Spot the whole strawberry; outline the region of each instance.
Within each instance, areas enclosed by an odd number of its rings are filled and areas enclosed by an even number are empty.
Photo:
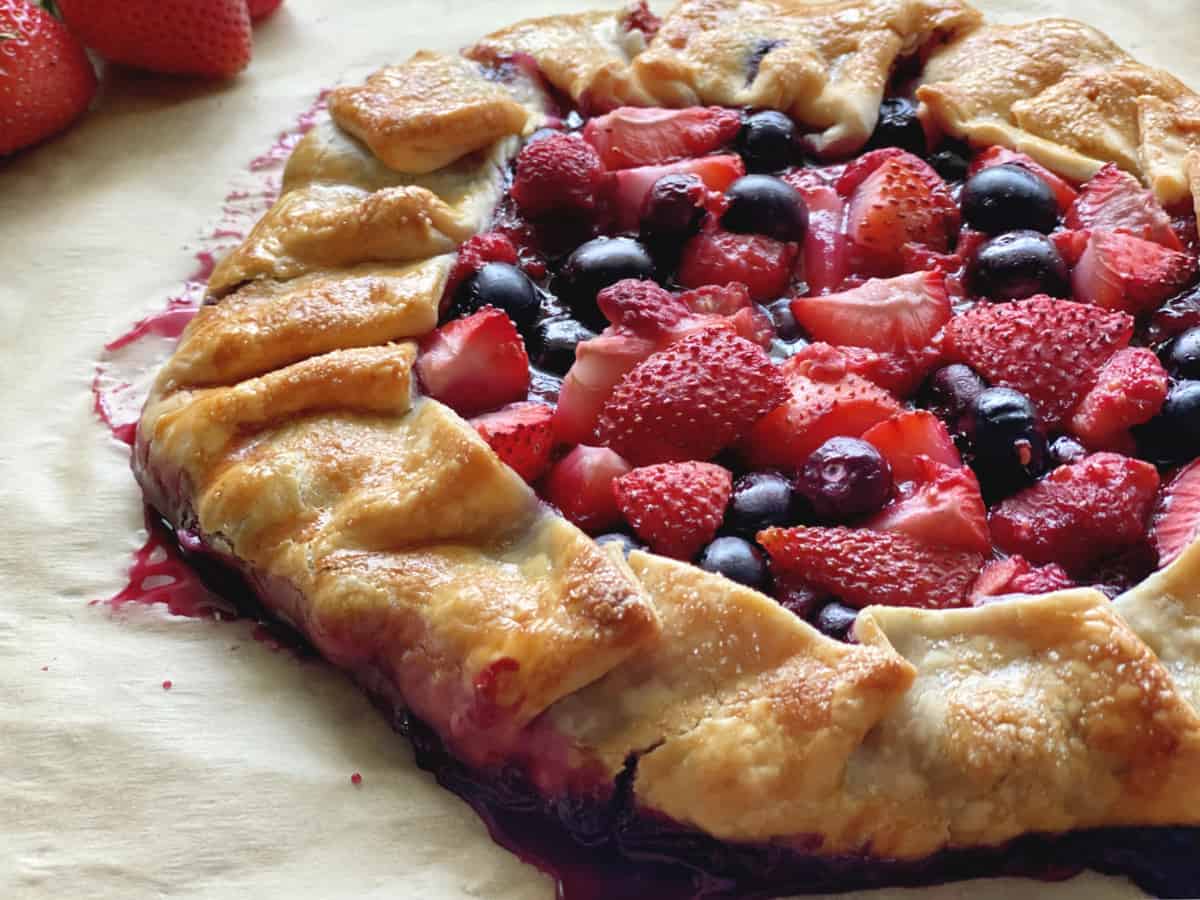
[[[23,0],[0,0],[0,155],[8,154],[46,139],[62,130],[86,110],[97,90],[95,73],[82,47],[65,26],[42,9]]]
[[[58,6],[68,26],[86,45],[113,62],[161,73],[223,78],[237,74],[250,62],[252,48],[251,21],[246,0],[59,0]]]

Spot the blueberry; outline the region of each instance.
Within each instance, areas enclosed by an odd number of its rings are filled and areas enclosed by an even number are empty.
[[[717,538],[706,547],[699,558],[698,565],[707,571],[723,575],[732,580],[753,588],[762,588],[767,580],[767,567],[761,551],[748,541],[738,537],[726,536]]]
[[[779,111],[763,111],[751,115],[746,118],[737,139],[737,148],[744,160],[748,171],[755,173],[772,173],[787,167],[794,158],[797,134],[796,126],[791,118]]]
[[[791,586],[782,590],[777,594],[776,599],[779,604],[800,618],[806,620],[811,620],[821,607],[828,602],[828,596],[811,585],[804,584]]]
[[[751,538],[764,528],[792,525],[795,521],[795,499],[791,483],[782,475],[770,472],[753,472],[743,476],[735,482],[725,521],[727,528],[737,534]]]
[[[599,329],[605,327],[606,323],[596,304],[596,296],[600,290],[623,279],[630,278],[642,280],[653,279],[655,267],[650,254],[642,243],[629,237],[599,237],[588,241],[575,249],[566,260],[555,284],[556,292],[570,307],[576,317],[586,325]]]
[[[1135,430],[1140,452],[1152,461],[1159,464],[1168,464],[1186,461],[1200,455],[1200,380],[1182,380],[1172,385],[1160,413],[1146,425]]]
[[[891,97],[883,100],[880,106],[877,123],[867,145],[867,149],[876,149],[886,147],[898,147],[919,156],[924,156],[927,152],[927,142],[924,129],[917,115],[916,105],[910,99],[899,97]]]
[[[1054,192],[1044,180],[1021,166],[1013,164],[1004,164],[985,168],[967,180],[963,188],[961,204],[964,221],[977,230],[993,235],[1020,229],[1048,233],[1056,226],[1058,219],[1058,207]]]
[[[921,405],[927,408],[944,421],[952,432],[961,430],[960,421],[975,400],[987,387],[983,379],[968,366],[961,364],[953,364],[937,370],[930,378],[922,392]]]
[[[673,241],[681,243],[699,228],[705,216],[706,189],[703,181],[695,174],[673,174],[664,176],[656,181],[646,196],[641,213],[641,236],[647,241]]]
[[[595,337],[595,333],[569,315],[561,315],[541,319],[535,327],[532,343],[534,362],[543,369],[564,376],[574,363],[576,348],[579,343]]]
[[[489,305],[505,311],[523,333],[528,333],[536,322],[541,300],[538,290],[530,279],[517,267],[503,262],[491,262],[484,265],[471,276],[465,280],[456,293],[450,311],[450,318],[463,317]]]
[[[974,467],[984,490],[985,499],[1001,497],[1028,483],[1043,471],[1046,457],[1046,442],[1038,422],[1035,407],[1024,394],[1008,388],[996,387],[985,390],[976,397],[968,412],[968,431],[974,458]]]
[[[790,342],[802,337],[803,333],[796,320],[791,307],[791,301],[788,297],[771,302],[764,307],[775,329],[778,338],[784,341]]]
[[[815,624],[819,630],[830,637],[840,640],[847,640],[850,636],[858,615],[858,610],[835,601],[827,604],[817,615]]]
[[[966,179],[969,166],[968,156],[964,153],[949,149],[943,149],[930,156],[929,163],[946,182],[960,182]]]
[[[644,545],[640,543],[629,535],[618,532],[614,532],[601,535],[595,538],[595,544],[603,546],[609,544],[613,544],[620,547],[624,556],[628,556],[632,551],[644,549]]]
[[[783,241],[801,241],[807,228],[808,216],[807,205],[798,192],[783,180],[769,175],[754,174],[741,177],[731,185],[726,194],[729,205],[720,223],[727,231],[762,234]]]
[[[1147,331],[1147,336],[1150,342],[1157,343],[1178,335],[1193,327],[1200,326],[1200,285],[1196,285],[1171,298],[1152,314]]]
[[[809,456],[799,475],[797,490],[809,500],[818,516],[828,520],[844,521],[880,509],[888,498],[892,485],[892,473],[887,462],[873,445],[857,438],[835,437],[828,440]]]
[[[1052,242],[1045,236],[1035,231],[1015,231],[989,239],[979,247],[969,266],[969,277],[972,291],[977,295],[997,300],[1017,300],[1041,293],[1057,297],[1069,296],[1069,273],[1065,262]]]
[[[1051,467],[1072,464],[1081,460],[1088,454],[1085,447],[1075,439],[1067,435],[1061,435],[1052,441],[1048,449],[1049,463]]]
[[[1200,377],[1200,327],[1193,327],[1178,335],[1166,345],[1161,354],[1163,363],[1174,376],[1185,379],[1194,379]]]

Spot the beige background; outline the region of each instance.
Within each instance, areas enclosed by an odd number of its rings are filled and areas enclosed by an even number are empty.
[[[162,303],[191,271],[196,239],[214,224],[231,179],[306,107],[320,87],[359,77],[422,46],[450,50],[519,16],[582,8],[601,1],[287,0],[287,6],[257,30],[255,60],[246,74],[222,88],[110,72],[94,113],[58,140],[0,166],[0,898],[253,897],[257,898],[552,898],[552,883],[492,844],[470,810],[413,766],[407,745],[347,683],[321,663],[303,663],[251,639],[249,625],[175,618],[145,607],[116,616],[86,601],[115,593],[140,534],[139,498],[127,469],[127,453],[91,417],[89,383],[101,345]],[[1061,11],[1100,26],[1144,59],[1171,69],[1200,89],[1200,7],[1195,0],[990,0],[979,5],[1008,20]],[[1088,876],[1060,886],[998,881],[928,891],[936,898],[1060,897],[1135,896],[1126,885]],[[359,789],[347,781],[354,770],[365,776]]]

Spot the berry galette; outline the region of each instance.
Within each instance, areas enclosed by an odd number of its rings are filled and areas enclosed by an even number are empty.
[[[604,862],[618,896],[667,871],[687,874],[652,896],[764,895],[1002,874],[1061,875],[1087,867],[1128,875],[1158,894],[1200,894],[1200,287],[1194,197],[1200,197],[1200,97],[1166,73],[1139,64],[1094,29],[1065,19],[992,26],[961,0],[683,0],[661,21],[644,6],[520,22],[455,56],[424,52],[329,96],[328,113],[294,150],[279,200],[213,274],[205,304],[161,372],[140,421],[133,467],[149,501],[192,548],[239,570],[264,604],[404,721],[425,760],[496,823],[510,816]]]

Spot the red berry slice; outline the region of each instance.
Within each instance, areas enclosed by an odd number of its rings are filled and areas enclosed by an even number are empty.
[[[957,468],[962,465],[960,455],[945,425],[931,412],[924,410],[913,410],[901,413],[872,427],[862,434],[862,438],[875,446],[889,463],[896,484],[925,479],[928,469],[919,461],[922,457],[947,467]]]
[[[676,462],[637,468],[614,481],[614,489],[617,505],[634,531],[654,552],[689,561],[714,537],[722,521],[732,490],[732,478],[728,471],[716,464],[697,462]]]
[[[621,107],[607,114],[590,119],[583,128],[583,138],[595,148],[604,164],[611,169],[623,169],[640,166],[661,164],[688,157],[702,156],[729,144],[736,137],[741,125],[741,116],[736,111],[717,107],[694,107],[679,109]]]
[[[470,417],[526,398],[530,383],[529,362],[522,339],[509,316],[500,310],[489,307],[468,316],[448,323],[422,339],[415,369],[425,393],[452,408],[461,415]]]
[[[782,176],[804,198],[808,211],[808,224],[801,250],[802,274],[810,295],[824,294],[838,289],[848,273],[848,243],[844,229],[845,201],[832,186],[819,182],[808,174],[812,170],[800,169]]]
[[[624,279],[600,291],[597,296],[597,303],[601,312],[610,323],[626,328],[640,336],[657,340],[668,332],[689,314],[689,310],[683,302],[653,281],[633,279]]]
[[[538,403],[521,402],[472,419],[471,423],[498,456],[527,482],[533,482],[544,473],[549,464],[553,447],[552,427],[553,407]]]
[[[992,550],[986,511],[977,479],[971,469],[964,467],[950,468],[923,456],[914,461],[919,470],[918,480],[912,483],[910,492],[900,497],[864,523],[863,527],[875,530],[904,534],[927,546],[938,548],[948,548],[986,554]]]
[[[1172,226],[1171,219],[1150,191],[1146,190],[1135,177],[1110,163],[1101,168],[1083,187],[1078,197],[1065,217],[1066,228],[1108,231],[1120,231],[1148,240],[1155,241],[1172,250],[1182,250],[1182,245]]]
[[[1010,554],[1019,554],[1035,564],[1057,563],[1074,576],[1085,576],[1092,565],[1139,542],[1144,537],[1146,524],[1160,482],[1153,464],[1111,453],[1096,453],[1074,464],[1060,466],[1036,484],[1001,502],[990,511],[989,523],[995,546]]]
[[[1092,234],[1072,273],[1073,296],[1076,300],[1139,315],[1152,311],[1188,284],[1197,272],[1197,261],[1192,255],[1168,249],[1160,244],[1123,233],[1097,231]]]
[[[758,540],[768,552],[773,574],[782,581],[797,580],[812,584],[835,595],[846,604],[860,608],[873,604],[930,608],[947,608],[965,605],[968,591],[983,563],[983,558],[977,553],[931,548],[903,534],[839,527],[798,527],[787,529],[772,528],[758,534]]]
[[[1200,533],[1200,460],[1196,460],[1183,468],[1164,486],[1155,506],[1150,527],[1150,539],[1158,557],[1158,567],[1164,567],[1178,558]]]
[[[1096,383],[1084,397],[1072,415],[1069,429],[1091,449],[1111,448],[1129,443],[1128,429],[1146,423],[1161,410],[1168,392],[1169,378],[1157,356],[1150,349],[1129,347],[1118,351],[1099,370]]]
[[[616,479],[628,473],[632,468],[623,458],[608,448],[581,445],[575,447],[552,467],[544,480],[541,490],[543,497],[560,511],[565,518],[589,533],[597,534],[615,527],[621,521],[621,513],[617,505],[613,486]]]
[[[795,243],[784,243],[762,235],[736,233],[717,230],[699,233],[685,244],[677,275],[680,284],[688,288],[697,288],[707,285],[726,285],[736,281],[746,285],[753,300],[762,301],[778,297],[787,291],[798,250]]]
[[[1054,564],[1035,568],[1020,555],[989,562],[980,574],[970,591],[971,602],[975,605],[985,605],[997,598],[1020,594],[1033,595],[1047,593],[1072,587],[1076,584],[1061,567]]]

